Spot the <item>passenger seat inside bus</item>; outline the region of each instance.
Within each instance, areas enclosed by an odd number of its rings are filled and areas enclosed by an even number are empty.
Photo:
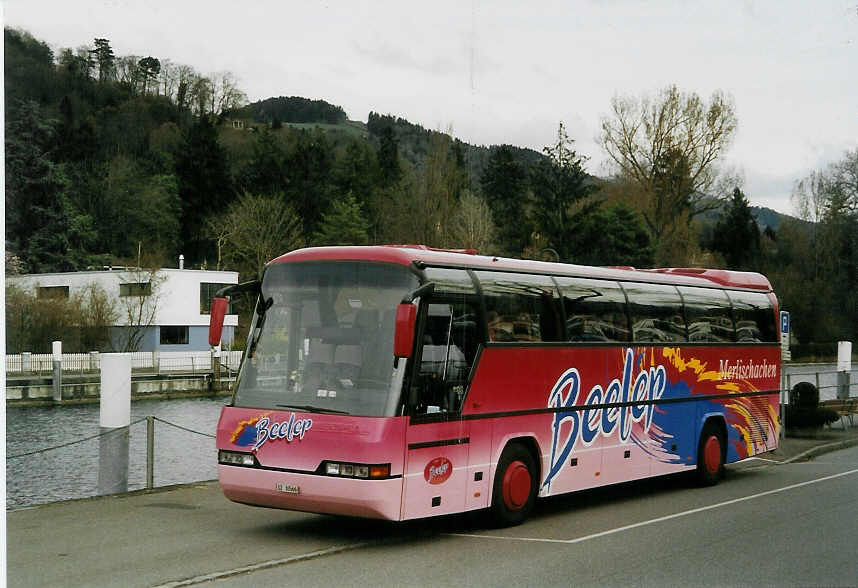
[[[322,343],[320,339],[311,338],[307,358],[307,364],[303,378],[303,384],[302,388],[305,393],[316,395],[318,390],[324,388],[324,381],[327,380],[334,368],[334,350],[335,346],[331,344]]]

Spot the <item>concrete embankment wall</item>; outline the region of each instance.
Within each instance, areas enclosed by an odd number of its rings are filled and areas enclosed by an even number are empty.
[[[131,400],[174,398],[200,396],[223,396],[230,395],[234,378],[222,378],[218,381],[214,381],[209,374],[189,376],[153,376],[133,377],[131,384]],[[6,394],[6,406],[15,406],[53,403],[53,387],[51,379],[37,378],[32,379],[16,378],[7,381]],[[98,379],[64,379],[62,387],[62,403],[74,403],[97,402],[100,398],[100,383]]]

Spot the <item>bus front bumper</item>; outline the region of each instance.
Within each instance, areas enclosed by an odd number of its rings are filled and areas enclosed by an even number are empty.
[[[219,482],[225,496],[232,501],[252,505],[308,512],[393,520],[400,520],[403,478],[373,480],[336,477],[275,471],[228,465],[218,465]]]

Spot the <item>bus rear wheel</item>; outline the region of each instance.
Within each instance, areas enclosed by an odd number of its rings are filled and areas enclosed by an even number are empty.
[[[533,457],[529,451],[521,445],[516,443],[507,447],[502,454],[496,470],[493,487],[492,512],[495,522],[502,526],[511,526],[520,524],[527,518],[534,505],[537,489],[537,481],[536,467]]]
[[[723,434],[714,423],[708,422],[704,425],[699,441],[697,467],[696,473],[699,484],[709,486],[717,484],[724,474],[725,448]]]

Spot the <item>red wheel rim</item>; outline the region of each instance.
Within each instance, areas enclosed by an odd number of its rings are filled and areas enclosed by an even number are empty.
[[[721,447],[720,442],[717,436],[710,436],[705,442],[703,455],[704,459],[704,467],[709,474],[717,474],[720,468],[721,462]]]
[[[505,505],[509,510],[518,510],[524,507],[530,497],[532,481],[531,475],[526,465],[520,461],[515,461],[509,465],[504,474],[502,489],[503,497]]]

